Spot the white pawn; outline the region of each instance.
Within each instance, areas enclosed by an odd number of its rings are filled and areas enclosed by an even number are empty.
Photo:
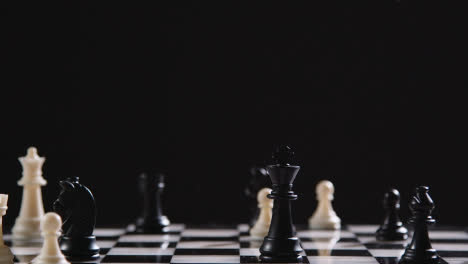
[[[46,185],[46,181],[42,176],[42,166],[45,160],[45,158],[38,156],[36,148],[30,147],[27,151],[27,155],[24,157],[20,157],[19,160],[23,168],[23,175],[17,185],[24,186],[20,213],[16,220],[12,230],[13,240],[14,244],[19,245],[25,245],[39,243],[41,242],[40,229],[40,222],[44,212],[42,199],[41,186]]]
[[[62,225],[62,221],[59,215],[53,212],[49,212],[42,217],[41,223],[41,227],[43,239],[43,244],[40,253],[36,258],[32,260],[32,264],[70,264],[66,259],[60,249],[58,242],[58,238],[61,234],[60,230]]]
[[[316,196],[318,201],[318,205],[316,210],[313,215],[309,219],[309,228],[314,229],[336,230],[340,229],[341,225],[341,221],[333,209],[331,201],[333,200],[334,188],[333,184],[329,181],[323,180],[318,183],[316,187]]]
[[[8,247],[4,244],[2,226],[2,218],[6,213],[7,207],[8,195],[4,194],[0,194],[0,264],[12,264],[13,262],[14,257],[9,247]]]
[[[256,223],[250,230],[250,234],[252,237],[263,238],[268,234],[271,222],[272,216],[273,200],[268,198],[267,195],[270,194],[272,190],[268,188],[263,188],[257,193],[258,206],[260,209],[260,213]]]

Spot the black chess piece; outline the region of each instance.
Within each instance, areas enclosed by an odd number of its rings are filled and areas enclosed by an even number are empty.
[[[400,219],[398,212],[400,208],[400,193],[395,189],[391,189],[385,193],[383,202],[383,206],[385,210],[385,216],[384,220],[382,224],[376,232],[376,236],[377,240],[384,241],[391,241],[406,240],[408,237],[408,231],[403,225]]]
[[[155,234],[166,233],[170,222],[168,218],[162,213],[162,193],[165,187],[164,179],[164,175],[160,173],[142,173],[139,178],[139,190],[142,196],[143,204],[142,216],[138,218],[136,224],[136,233],[151,233]]]
[[[440,258],[436,250],[432,248],[428,234],[428,224],[435,224],[435,219],[432,218],[431,213],[435,206],[434,203],[428,193],[429,188],[425,186],[420,186],[416,188],[416,193],[412,198],[409,205],[412,215],[409,221],[414,227],[414,231],[412,241],[407,247],[398,264],[435,264],[440,262]]]
[[[54,211],[60,215],[63,221],[62,230],[63,234],[59,239],[60,249],[67,258],[71,260],[93,260],[99,258],[99,248],[96,242],[96,238],[93,234],[95,223],[96,211],[94,198],[90,190],[79,182],[79,177],[72,177],[64,180],[60,181],[61,191],[53,206]]]
[[[292,190],[292,186],[300,167],[295,165],[289,165],[294,154],[288,146],[283,146],[278,148],[273,155],[274,165],[269,165],[266,167],[272,183],[272,192],[268,197],[274,200],[272,219],[268,235],[264,239],[262,246],[260,248],[260,260],[264,262],[279,262],[300,263],[302,261],[300,240],[296,236],[296,232],[293,224],[291,212],[291,201],[297,199],[297,195]]]
[[[248,198],[249,202],[249,207],[250,219],[248,223],[251,228],[256,222],[260,211],[258,207],[258,203],[257,198],[258,192],[263,188],[270,186],[270,182],[269,177],[265,168],[257,166],[252,166],[249,171],[250,175],[248,184],[244,190],[244,195]]]

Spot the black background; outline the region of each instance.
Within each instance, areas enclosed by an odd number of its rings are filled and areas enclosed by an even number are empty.
[[[434,212],[441,225],[462,225],[467,223],[465,178],[467,174],[465,149],[466,99],[461,92],[466,86],[466,44],[462,41],[466,28],[460,8],[444,6],[440,3],[384,0],[364,2],[347,1],[330,3],[230,3],[222,1],[168,4],[154,3],[150,6],[133,3],[34,4],[12,3],[1,8],[3,30],[1,34],[2,74],[0,102],[2,135],[0,149],[1,179],[0,192],[10,194],[6,225],[12,225],[19,210],[21,190],[15,183],[21,176],[21,166],[17,160],[31,144],[37,147],[41,156],[45,156],[44,176],[49,182],[43,190],[45,208],[47,212],[58,193],[58,180],[76,174],[94,192],[98,207],[98,225],[122,224],[131,221],[138,213],[139,201],[136,188],[136,175],[145,170],[160,170],[168,174],[165,198],[165,212],[173,222],[198,223],[237,223],[247,221],[248,215],[242,192],[247,181],[249,165],[267,163],[276,144],[290,144],[296,152],[296,164],[303,166],[296,180],[295,191],[301,196],[294,204],[295,222],[304,224],[316,206],[314,188],[319,179],[329,179],[336,185],[334,208],[345,223],[377,223],[382,217],[381,199],[385,190],[392,185],[402,193],[402,215],[408,217],[407,202],[415,185],[429,185],[437,207]]]

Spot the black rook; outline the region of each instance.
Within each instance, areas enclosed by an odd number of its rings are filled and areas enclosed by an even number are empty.
[[[263,243],[260,249],[260,259],[265,262],[294,262],[298,263],[302,262],[302,257],[300,254],[302,250],[299,239],[296,236],[295,228],[293,224],[291,212],[291,201],[297,199],[297,195],[292,190],[293,182],[300,168],[301,167],[289,164],[294,154],[289,147],[285,146],[278,148],[273,155],[274,165],[269,165],[266,167],[272,183],[272,192],[268,197],[274,200],[273,213],[270,227],[268,235],[264,239]]]

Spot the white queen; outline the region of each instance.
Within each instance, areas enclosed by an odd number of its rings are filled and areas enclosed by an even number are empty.
[[[36,148],[30,147],[27,151],[27,155],[24,157],[20,157],[19,160],[23,168],[23,173],[22,178],[18,181],[18,185],[23,186],[23,193],[21,207],[19,216],[16,219],[15,224],[12,230],[13,242],[17,245],[24,245],[41,243],[40,221],[44,213],[43,203],[42,199],[41,186],[46,185],[46,181],[42,176],[42,168],[45,158],[38,156]]]

